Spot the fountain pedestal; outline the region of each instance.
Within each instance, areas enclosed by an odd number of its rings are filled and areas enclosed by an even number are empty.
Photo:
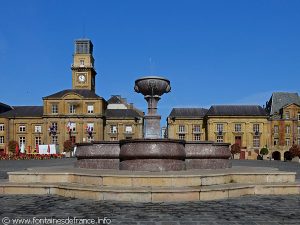
[[[144,139],[126,140],[120,140],[120,169],[123,170],[152,171],[176,171],[185,169],[185,151],[184,146],[185,142],[180,140],[161,139],[160,130],[160,124],[161,116],[157,114],[157,105],[161,95],[167,93],[171,90],[170,81],[164,78],[151,76],[141,78],[135,81],[135,91],[144,95],[148,105],[148,113],[144,118]]]
[[[145,132],[144,137],[147,139],[156,139],[160,138],[160,124],[161,116],[157,115],[147,115],[145,116],[144,117],[144,122]]]

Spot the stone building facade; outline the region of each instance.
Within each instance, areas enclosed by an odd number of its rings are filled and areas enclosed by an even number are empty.
[[[209,141],[222,142],[233,144],[238,143],[241,147],[241,153],[239,157],[242,159],[256,159],[261,148],[266,147],[270,150],[267,157],[277,160],[284,160],[290,158],[288,151],[290,147],[294,144],[300,145],[300,96],[296,93],[278,92],[274,92],[264,108],[257,105],[216,105],[212,106],[208,109],[198,108],[173,108],[167,119],[167,132],[169,138],[182,139],[189,141],[201,141],[205,140]],[[194,126],[200,134],[201,138],[195,137]]]
[[[209,107],[211,109],[195,108],[173,108],[167,119],[168,129],[168,138],[182,139],[188,141],[202,141],[207,140],[222,143],[232,143],[230,144],[238,143],[242,149],[241,158],[256,158],[259,150],[263,147],[268,145],[269,126],[268,125],[268,116],[265,110],[259,106],[235,105],[217,105]]]
[[[270,116],[269,120],[270,122],[270,146],[271,154],[273,158],[282,160],[291,158],[290,157],[288,150],[294,144],[300,145],[300,98],[298,94],[294,93],[277,92],[273,93],[270,99],[266,105],[266,109]]]
[[[75,51],[73,57],[73,63],[71,67],[72,73],[72,89],[63,90],[45,97],[43,97],[43,106],[10,106],[0,103],[0,154],[8,151],[7,150],[8,141],[14,140],[18,142],[20,147],[23,144],[28,152],[34,152],[37,145],[44,144],[58,144],[61,153],[63,150],[63,145],[66,140],[70,140],[74,143],[129,138],[138,138],[142,137],[143,113],[131,104],[124,103],[125,110],[107,108],[114,99],[114,97],[107,101],[95,93],[95,81],[96,73],[94,65],[93,50],[93,45],[91,41],[86,39],[75,40]],[[117,133],[111,133],[111,126],[118,125]]]
[[[203,108],[173,108],[170,114],[167,119],[167,134],[169,138],[175,139],[179,139],[189,141],[202,141],[206,140],[205,136],[206,126],[204,122],[204,117],[208,110]]]

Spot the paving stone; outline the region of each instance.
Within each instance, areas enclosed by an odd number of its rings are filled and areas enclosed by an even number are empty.
[[[203,202],[163,203],[132,203],[105,201],[97,201],[68,198],[58,196],[16,195],[0,195],[0,220],[4,217],[15,218],[42,218],[46,217],[61,218],[72,217],[92,219],[102,218],[106,217],[112,220],[111,225],[119,224],[142,225],[214,225],[218,224],[265,225],[279,225],[300,224],[300,195],[268,196],[247,196],[236,198]],[[13,171],[28,167],[39,166],[56,166],[62,164],[74,163],[74,160],[54,161],[14,162],[8,162],[0,163],[0,179],[6,171]],[[299,164],[287,162],[261,161],[237,161],[233,160],[233,165],[242,166],[275,167],[285,171],[296,171],[299,179],[300,168]]]

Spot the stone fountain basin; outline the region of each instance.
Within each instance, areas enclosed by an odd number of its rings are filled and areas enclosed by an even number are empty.
[[[134,88],[137,93],[140,93],[144,95],[145,96],[160,96],[166,93],[170,92],[171,89],[169,80],[165,78],[156,76],[146,76],[148,77],[143,77],[136,80],[135,82],[135,86]]]
[[[202,159],[229,159],[231,155],[230,151],[229,150],[229,143],[218,143],[207,141],[194,141],[190,142],[186,142],[185,146],[186,158],[189,159],[195,158]]]
[[[97,158],[104,159],[119,159],[120,149],[119,145],[119,141],[94,141],[96,142],[88,143],[81,143],[77,144],[76,157],[79,159],[94,159],[92,158],[99,159]]]
[[[120,170],[143,171],[176,171],[185,169],[185,153],[184,146],[185,142],[180,140],[162,139],[134,139],[130,140],[120,140]]]
[[[172,159],[185,160],[185,149],[184,147],[185,141],[169,139],[133,139],[129,140],[120,140],[120,160],[135,159]]]

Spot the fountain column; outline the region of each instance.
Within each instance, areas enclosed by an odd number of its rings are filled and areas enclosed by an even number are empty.
[[[147,79],[144,78],[136,80],[134,89],[138,93],[142,93],[148,105],[148,113],[144,118],[144,138],[149,139],[157,139],[161,137],[160,132],[160,124],[161,116],[157,114],[157,105],[161,95],[170,92],[171,89],[169,80],[159,77],[147,77]]]
[[[149,171],[170,171],[185,170],[185,161],[184,163],[185,155],[184,146],[185,142],[181,140],[160,139],[160,124],[161,116],[157,114],[157,105],[161,95],[168,93],[171,89],[169,79],[161,77],[148,76],[150,77],[143,77],[135,81],[135,86],[134,88],[137,93],[141,93],[144,97],[148,104],[148,112],[144,119],[144,138],[142,139],[120,140],[120,170]]]

